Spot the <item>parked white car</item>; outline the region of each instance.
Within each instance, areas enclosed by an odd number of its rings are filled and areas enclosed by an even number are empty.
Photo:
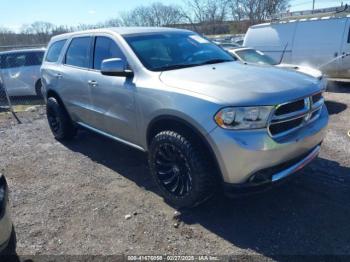
[[[244,46],[253,48],[260,50],[278,61],[283,57],[283,63],[307,66],[319,69],[326,74],[329,79],[333,80],[350,81],[350,15],[341,17],[317,17],[306,19],[283,21],[263,24],[251,26],[247,32],[244,42]]]
[[[250,48],[234,48],[226,49],[233,57],[242,62],[247,63],[267,65],[277,66],[278,67],[297,71],[311,76],[319,79],[323,79],[323,73],[319,70],[311,67],[289,64],[281,63],[275,60],[271,57],[258,50]]]
[[[28,50],[18,50],[14,51],[0,52],[0,74],[3,82],[3,86],[5,86],[9,96],[42,96],[41,90],[40,69],[45,51],[44,49],[32,49]]]

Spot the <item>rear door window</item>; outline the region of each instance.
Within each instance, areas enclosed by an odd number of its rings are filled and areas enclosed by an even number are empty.
[[[56,42],[51,45],[48,51],[45,61],[49,62],[53,62],[53,63],[58,61],[59,57],[64,46],[66,42],[66,40],[61,40]]]
[[[14,53],[10,54],[7,54],[3,56],[2,67],[5,69],[21,67],[25,66],[26,62],[26,54],[22,53]]]
[[[79,37],[72,39],[72,40],[66,54],[65,60],[65,64],[82,68],[89,68],[90,66],[90,59],[91,37]]]
[[[116,58],[120,58],[124,60],[125,60],[125,57],[120,49],[116,43],[111,39],[107,37],[96,37],[95,44],[94,57],[93,68],[100,71],[101,67],[102,61],[106,59]]]
[[[3,55],[3,57],[1,60],[1,68],[6,69],[11,68],[15,68],[29,66],[40,66],[42,63],[44,52],[22,52],[20,53],[14,53]]]

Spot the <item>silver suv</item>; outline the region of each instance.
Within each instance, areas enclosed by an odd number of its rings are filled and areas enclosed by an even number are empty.
[[[55,137],[60,140],[73,138],[77,127],[83,127],[148,153],[150,172],[164,198],[177,207],[191,207],[209,198],[217,188],[224,188],[227,193],[245,192],[259,190],[285,178],[301,169],[318,155],[328,121],[328,115],[322,94],[325,89],[325,79],[317,79],[305,74],[264,65],[246,65],[237,61],[219,47],[194,32],[167,28],[111,28],[55,36],[51,41],[41,70],[43,87],[46,94],[48,122]]]

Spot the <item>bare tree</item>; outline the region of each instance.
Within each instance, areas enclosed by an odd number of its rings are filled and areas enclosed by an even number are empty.
[[[13,32],[7,28],[3,27],[0,27],[0,46],[3,45],[5,45],[7,40],[13,36],[14,32]]]
[[[128,26],[170,26],[184,22],[184,15],[180,7],[173,5],[165,5],[161,3],[157,2],[152,4],[148,6],[141,6],[137,7],[129,12],[123,13],[121,16],[123,25]]]
[[[81,24],[77,26],[57,26],[47,22],[38,21],[33,23],[29,25],[23,25],[19,33],[16,33],[6,28],[0,27],[0,48],[4,49],[13,47],[28,46],[44,46],[48,43],[52,36],[74,31],[78,31],[99,28],[121,26],[121,20],[117,18],[115,19],[110,19],[105,22],[97,24]]]
[[[251,25],[252,24],[259,23],[269,19],[273,18],[281,12],[286,10],[287,6],[288,6],[289,0],[229,0],[229,5],[231,13],[233,19],[237,21],[241,21],[243,19],[249,19]]]
[[[230,9],[230,13],[234,21],[240,21],[244,18],[245,14],[244,15],[242,4],[242,0],[231,0],[228,5],[229,9]]]
[[[229,2],[228,0],[184,0],[187,7],[186,16],[187,20],[194,26],[197,31],[203,31],[206,33],[219,33],[220,29],[225,21],[228,17],[227,9]],[[200,30],[198,28],[198,23],[202,29]]]
[[[51,34],[53,29],[56,26],[48,22],[38,21],[29,25],[25,25],[23,26],[21,31],[24,33],[31,34],[46,35]]]
[[[266,8],[265,10],[266,14],[266,18],[274,18],[274,17],[279,15],[281,12],[285,12],[287,10],[290,0],[268,0],[266,4]]]
[[[28,25],[23,25],[19,33],[10,30],[6,28],[0,27],[0,46],[12,46],[45,45],[49,41],[52,36],[73,31],[109,27],[117,27],[122,25],[129,26],[173,26],[193,29],[198,32],[209,34],[213,34],[228,33],[229,31],[244,32],[249,25],[265,21],[274,17],[286,9],[290,0],[184,0],[184,8],[176,5],[166,5],[158,2],[145,6],[139,6],[129,12],[122,14],[120,18],[111,19],[101,23],[95,24],[81,24],[77,26],[57,26],[48,22],[38,21]]]
[[[22,26],[21,33],[27,35],[31,35],[35,36],[35,41],[39,43],[47,43],[50,38],[55,27],[56,26],[48,22],[38,21],[28,25],[26,25]]]
[[[9,33],[13,33],[13,31],[5,27],[0,27],[0,33],[3,34]]]
[[[106,21],[106,22],[103,23],[103,27],[118,27],[122,25],[122,21],[118,18],[114,18],[116,19],[111,19]]]
[[[52,31],[52,33],[51,31],[52,36],[66,33],[71,31],[71,29],[69,27],[65,26],[55,26]]]

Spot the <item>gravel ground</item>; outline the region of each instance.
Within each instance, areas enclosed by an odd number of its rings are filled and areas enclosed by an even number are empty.
[[[87,254],[98,255],[125,254],[218,254],[242,255],[255,254],[274,259],[276,255],[312,255],[339,254],[350,255],[350,137],[346,134],[350,128],[350,86],[332,86],[325,96],[331,116],[329,128],[320,157],[294,180],[261,194],[233,200],[220,196],[193,210],[174,215],[175,210],[163,202],[150,178],[145,155],[137,151],[87,131],[80,131],[76,140],[63,144],[56,141],[51,134],[46,121],[43,107],[18,114],[24,124],[18,125],[9,114],[0,113],[0,171],[7,177],[11,191],[12,215],[18,237],[17,250],[18,255],[72,255]]]

